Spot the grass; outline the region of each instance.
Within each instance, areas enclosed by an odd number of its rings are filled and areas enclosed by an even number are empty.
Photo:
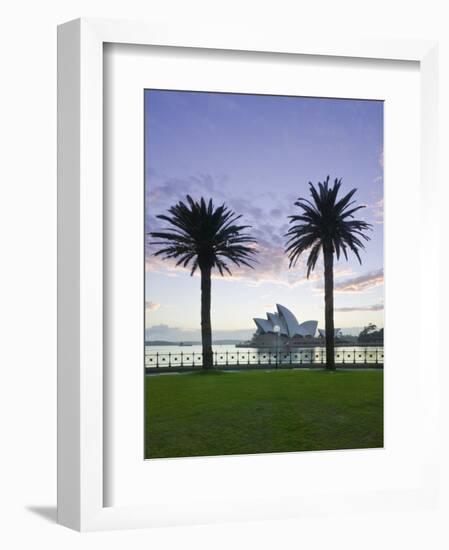
[[[285,371],[202,372],[163,376],[147,376],[145,380],[145,457],[152,458],[302,451],[383,447],[383,371],[339,371],[335,372],[319,371],[289,370]]]

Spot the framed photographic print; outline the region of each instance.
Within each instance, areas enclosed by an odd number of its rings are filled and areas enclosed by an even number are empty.
[[[383,447],[383,101],[161,90],[145,90],[145,229],[146,235],[145,328],[145,458],[200,456]],[[320,177],[324,160],[334,172],[349,174],[346,182],[341,178]],[[291,307],[302,315],[299,322]],[[186,376],[161,376],[182,373]]]
[[[78,20],[59,27],[59,206],[58,515],[61,524],[82,530],[197,523],[343,513],[362,507],[371,512],[434,506],[439,479],[422,472],[437,471],[437,420],[438,348],[427,345],[436,327],[418,322],[419,336],[410,343],[408,318],[403,314],[413,307],[415,319],[437,318],[436,241],[437,222],[432,215],[437,125],[434,82],[438,67],[434,43],[384,41],[316,42],[294,38],[271,39],[243,34],[228,40],[224,31],[196,38],[180,28],[168,30],[142,23]],[[406,215],[422,221],[404,228],[399,220]],[[414,257],[414,270],[404,259]]]

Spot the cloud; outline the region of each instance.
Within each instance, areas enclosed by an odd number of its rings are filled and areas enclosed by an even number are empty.
[[[377,311],[381,311],[385,308],[383,303],[376,303],[378,304],[374,304],[365,306],[343,307],[334,308],[334,311],[339,312],[362,312]]]
[[[375,224],[383,224],[384,210],[384,202],[383,198],[381,198],[373,204],[372,205],[368,205],[368,207],[372,212],[374,219],[375,220],[373,220]]]
[[[160,214],[159,210],[163,211],[176,202],[180,200],[184,200],[187,194],[194,196],[220,196],[220,186],[227,177],[214,178],[210,173],[199,173],[201,174],[184,177],[173,177],[161,179],[156,177],[151,183],[147,181],[145,190],[147,209],[147,224],[149,219],[154,222],[153,213],[153,209],[157,209],[157,214]],[[207,188],[207,193],[204,192]]]
[[[381,169],[381,174],[374,178],[373,183],[383,183],[384,162],[384,152],[382,149],[379,153],[378,158],[378,165]]]
[[[250,226],[248,232],[258,241],[254,247],[257,251],[254,269],[246,266],[238,266],[228,263],[233,277],[225,276],[222,280],[231,281],[242,281],[251,286],[256,286],[266,283],[272,283],[290,287],[306,283],[306,271],[303,258],[298,263],[295,270],[289,270],[287,257],[284,252],[285,234],[288,229],[287,215],[291,206],[284,197],[284,205],[275,195],[268,197],[255,197],[251,200],[231,193],[227,188],[226,182],[217,182],[209,174],[199,177],[193,177],[180,180],[169,180],[153,189],[147,197],[148,208],[146,225],[147,231],[156,231],[168,226],[165,222],[157,219],[155,215],[165,211],[176,201],[183,198],[187,192],[197,198],[206,189],[213,195],[215,204],[225,203],[238,214],[242,216],[241,222]],[[177,276],[190,273],[190,268],[176,267],[176,260],[169,260],[154,256],[157,245],[150,245],[148,237],[146,249],[146,271],[163,273],[169,276]],[[218,272],[213,272],[213,278],[222,279]]]
[[[157,324],[159,325],[154,325],[150,326],[147,330],[151,330],[155,332],[165,333],[172,330],[179,330],[178,328],[174,327],[169,327],[168,325],[164,324]]]
[[[232,275],[223,277],[216,271],[212,274],[213,278],[232,283],[238,281],[253,287],[265,284],[273,284],[289,288],[310,284],[322,279],[323,271],[321,259],[317,265],[315,270],[307,280],[306,273],[307,252],[301,256],[293,269],[289,269],[289,261],[284,249],[286,241],[285,235],[289,227],[287,216],[292,212],[293,207],[292,197],[267,192],[249,199],[245,196],[235,194],[235,185],[230,189],[226,178],[214,178],[210,173],[179,179],[166,180],[152,189],[147,197],[147,231],[156,231],[168,226],[165,222],[157,219],[155,215],[164,212],[178,200],[184,199],[186,192],[197,198],[207,190],[207,196],[213,195],[215,204],[225,203],[238,214],[242,216],[241,222],[250,226],[248,232],[258,241],[254,248],[258,251],[255,256],[256,262],[253,269],[246,266],[237,266],[229,263]],[[147,242],[146,267],[147,272],[160,273],[172,277],[190,275],[190,268],[176,267],[176,260],[168,260],[152,255],[158,247]],[[347,269],[339,273],[338,266],[335,271],[335,277],[352,274]],[[376,204],[376,212],[382,210],[380,204]]]
[[[338,293],[355,293],[360,292],[382,285],[384,281],[383,268],[377,270],[371,271],[362,275],[340,281],[334,284],[334,291]]]
[[[288,259],[282,247],[269,241],[259,240],[255,248],[258,252],[255,257],[257,261],[254,265],[254,270],[246,266],[237,266],[228,261],[232,276],[226,275],[222,277],[216,269],[212,274],[212,279],[225,281],[230,283],[239,281],[253,287],[268,283],[284,286],[291,288],[316,281],[321,277],[320,273],[312,273],[309,279],[306,278],[305,260],[301,259],[295,269],[288,269]],[[185,275],[190,275],[190,269],[175,265],[177,261],[147,255],[146,262],[146,271],[152,273],[162,273],[167,276],[174,277]],[[194,276],[200,276],[198,269]]]
[[[147,301],[146,304],[146,309],[151,311],[155,311],[159,309],[161,304],[150,301]]]
[[[215,270],[212,275],[213,279],[229,282],[243,282],[249,286],[254,287],[269,283],[292,289],[302,285],[312,284],[322,280],[324,270],[321,256],[315,269],[307,279],[306,274],[307,270],[306,265],[307,253],[300,257],[294,269],[289,269],[289,261],[283,247],[286,227],[280,227],[270,223],[265,223],[249,231],[256,238],[257,243],[254,247],[256,251],[254,269],[246,266],[238,266],[228,263],[233,276],[226,275],[223,277]],[[174,277],[185,275],[190,275],[190,268],[184,268],[175,265],[177,261],[165,259],[159,256],[147,254],[146,261],[146,271],[154,273],[162,273],[167,276]],[[336,266],[334,272],[334,278],[338,279],[353,273],[349,267],[343,266]],[[197,271],[195,276],[201,275]]]

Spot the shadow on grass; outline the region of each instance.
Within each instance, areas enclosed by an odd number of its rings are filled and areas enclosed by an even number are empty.
[[[209,376],[222,375],[228,373],[224,370],[216,369],[214,368],[210,368],[212,369],[202,369],[195,371],[193,371],[190,373],[199,376]]]

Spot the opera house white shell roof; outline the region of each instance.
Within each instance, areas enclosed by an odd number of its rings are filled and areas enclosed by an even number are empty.
[[[305,337],[306,336],[315,336],[317,330],[318,322],[313,320],[307,321],[300,324],[294,314],[287,308],[276,303],[277,313],[267,313],[267,319],[258,318],[254,318],[254,321],[257,327],[257,333],[261,334],[277,332],[274,327],[278,326],[280,334],[291,338],[297,335]]]

